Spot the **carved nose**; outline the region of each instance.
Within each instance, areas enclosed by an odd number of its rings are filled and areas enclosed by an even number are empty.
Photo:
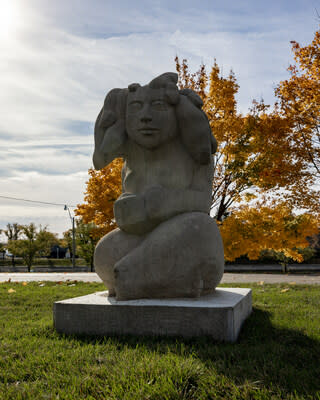
[[[145,115],[141,117],[141,122],[148,122],[152,121],[152,117],[149,115]]]
[[[140,118],[141,122],[148,123],[146,122],[151,122],[152,120],[152,116],[150,112],[150,107],[147,105],[145,105],[142,111],[141,116]]]

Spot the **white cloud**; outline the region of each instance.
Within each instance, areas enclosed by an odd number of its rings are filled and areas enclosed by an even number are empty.
[[[49,227],[52,231],[60,233],[70,228],[70,222],[68,214],[63,208],[63,204],[67,204],[71,207],[83,202],[83,194],[88,177],[86,168],[83,172],[61,175],[48,175],[37,172],[26,172],[16,171],[13,177],[1,178],[1,195],[10,197],[15,193],[14,197],[36,201],[61,204],[60,206],[50,205],[6,199],[0,197],[0,229],[4,229],[8,222],[28,223],[33,222],[44,225],[49,224]]]

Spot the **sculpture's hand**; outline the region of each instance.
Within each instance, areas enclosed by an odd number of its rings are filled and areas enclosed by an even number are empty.
[[[157,220],[162,219],[162,209],[164,205],[166,192],[164,188],[160,186],[155,186],[148,188],[145,194],[145,205],[147,214],[149,218],[153,220]]]
[[[114,213],[117,224],[122,230],[128,233],[137,234],[143,234],[151,230],[155,226],[148,218],[145,206],[145,201],[144,196],[137,195],[124,193],[118,198],[114,204]]]

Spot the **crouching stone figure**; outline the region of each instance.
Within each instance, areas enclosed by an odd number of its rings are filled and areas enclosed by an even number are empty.
[[[213,155],[217,146],[205,114],[202,110],[202,102],[196,93],[189,89],[178,90],[176,73],[164,73],[153,80],[147,85],[132,84],[126,89],[114,89],[109,92],[95,124],[95,148],[93,159],[95,169],[101,169],[117,157],[123,157],[122,184],[123,193],[114,203],[114,213],[118,228],[104,236],[96,246],[94,261],[96,271],[109,290],[109,295],[118,299],[196,297],[213,292],[223,276],[224,258],[222,240],[215,221],[209,216],[213,169]]]

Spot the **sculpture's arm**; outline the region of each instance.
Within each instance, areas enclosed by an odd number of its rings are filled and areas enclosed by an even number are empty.
[[[184,89],[180,91],[180,100],[176,107],[176,113],[179,124],[181,140],[186,149],[196,163],[200,165],[208,165],[211,161],[211,154],[215,154],[217,147],[217,142],[212,134],[208,118],[201,108],[203,103],[200,97],[190,89]]]
[[[149,188],[145,194],[145,200],[147,216],[152,220],[161,222],[181,213],[190,212],[200,212],[209,213],[210,209],[211,200],[207,192],[198,190],[186,189],[167,189],[157,186],[155,187]]]
[[[102,109],[97,118],[95,126],[95,147],[93,157],[93,162],[95,169],[100,169],[109,164],[113,159],[126,155],[125,146],[127,138],[125,131],[125,123],[124,119],[119,119],[112,124],[111,126],[107,127],[110,122],[106,117],[104,120],[104,110]]]
[[[114,158],[118,157],[125,156],[127,137],[125,126],[125,116],[127,93],[127,89],[114,89],[109,92],[104,101],[104,105],[97,118],[94,131],[95,141],[95,146],[93,158],[94,167],[99,170],[110,163]]]
[[[114,204],[114,213],[117,224],[122,230],[128,233],[141,235],[150,231],[160,223],[178,214],[189,212],[200,212],[209,213],[210,207],[210,199],[207,193],[195,190],[174,190],[166,189],[160,186],[156,186],[148,189],[144,194],[140,195],[125,193],[120,196]]]

